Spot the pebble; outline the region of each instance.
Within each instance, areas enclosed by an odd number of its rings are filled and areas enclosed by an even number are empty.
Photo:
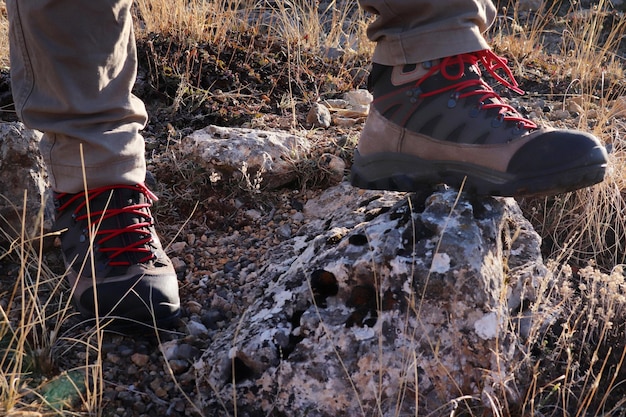
[[[149,363],[150,359],[149,355],[138,353],[134,353],[131,357],[132,362],[136,365],[140,367],[144,367],[145,366]]]
[[[172,261],[173,266],[176,271],[184,271],[186,268],[186,263],[178,257],[170,257],[171,263]]]
[[[170,248],[174,253],[178,254],[182,254],[184,250],[187,246],[187,243],[185,242],[175,242],[170,245]]]
[[[117,354],[110,352],[108,353],[106,353],[106,357],[107,361],[114,364],[118,364],[121,360],[121,357]]]
[[[290,238],[292,234],[291,228],[289,225],[285,224],[280,226],[276,229],[277,234],[286,239],[286,238]]]
[[[313,127],[319,127],[326,128],[330,127],[331,123],[331,115],[329,109],[321,103],[313,103],[307,115],[306,119],[307,123]]]
[[[249,218],[253,220],[257,220],[261,218],[262,217],[262,213],[258,210],[254,209],[248,209],[250,210],[246,210],[245,213]]]
[[[564,120],[570,118],[571,116],[570,112],[566,110],[558,109],[560,110],[555,110],[551,112],[548,114],[549,120],[553,121]]]
[[[355,126],[359,121],[358,119],[352,118],[335,116],[334,118],[333,116],[333,124],[339,127],[347,128]]]
[[[118,347],[118,351],[120,355],[124,356],[128,356],[132,355],[135,351],[134,349],[129,347],[125,345],[119,345]]]
[[[194,300],[190,300],[186,302],[186,307],[189,313],[194,314],[200,314],[202,311],[203,305]]]
[[[203,336],[207,335],[209,331],[205,325],[201,323],[192,320],[187,323],[187,329],[189,333],[190,334],[194,336]]]
[[[173,373],[177,375],[182,373],[189,369],[190,363],[184,360],[179,359],[175,359],[168,362],[169,366],[171,369]]]

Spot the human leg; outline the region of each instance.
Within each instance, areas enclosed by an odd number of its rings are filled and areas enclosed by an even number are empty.
[[[132,1],[66,1],[32,0],[21,2],[10,0],[7,5],[11,20],[10,38],[11,44],[11,71],[13,92],[18,115],[26,125],[44,132],[41,149],[49,171],[51,186],[57,191],[75,193],[83,189],[83,165],[85,170],[88,188],[95,188],[113,183],[134,184],[143,181],[145,176],[144,143],[139,131],[146,124],[147,116],[143,103],[130,93],[135,80],[136,68],[136,54],[129,9]],[[85,161],[81,161],[81,146]]]
[[[412,191],[426,184],[444,183],[480,194],[509,196],[550,195],[574,190],[600,182],[603,178],[607,162],[606,150],[594,136],[582,132],[542,128],[524,118],[495,93],[482,77],[481,68],[510,89],[521,92],[503,60],[486,48],[484,38],[479,33],[488,27],[493,17],[493,6],[483,1],[457,1],[451,2],[421,1],[408,3],[397,0],[380,1],[362,0],[360,5],[381,14],[368,30],[372,40],[377,42],[370,82],[374,98],[369,116],[358,144],[352,169],[352,184],[362,188],[385,189]],[[454,19],[455,12],[462,17]],[[437,37],[443,40],[430,42]]]
[[[398,0],[359,0],[361,7],[375,14],[377,18],[368,28],[368,37],[376,43],[372,61],[384,65],[412,64],[478,50],[488,49],[488,44],[481,34],[488,29],[495,17],[495,9],[491,0],[449,0],[445,1],[429,0],[408,1]]]
[[[180,309],[176,274],[157,237],[150,209],[151,202],[156,198],[143,184],[146,172],[144,142],[139,132],[148,119],[143,103],[131,93],[135,78],[137,62],[130,9],[132,0],[77,1],[73,0],[7,0],[10,28],[12,86],[17,113],[26,125],[44,132],[41,149],[48,168],[57,206],[55,229],[61,232],[62,249],[68,265],[68,278],[75,289],[73,298],[81,312],[87,316],[115,316],[145,322],[163,322],[175,317]]]

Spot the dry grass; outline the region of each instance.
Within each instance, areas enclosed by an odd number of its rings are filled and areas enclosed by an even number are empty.
[[[2,260],[7,257],[19,266],[18,277],[10,293],[1,294],[0,313],[0,414],[10,416],[30,412],[32,416],[45,415],[69,415],[74,407],[78,406],[96,416],[101,405],[101,364],[98,360],[101,332],[77,335],[77,331],[66,326],[67,320],[75,314],[70,302],[71,294],[62,276],[54,273],[46,266],[44,251],[43,213],[40,213],[40,238],[28,239],[24,223],[16,240],[14,230],[2,237],[13,244],[1,256]],[[85,365],[59,372],[64,357],[68,352],[85,354]],[[26,218],[24,209],[22,218]]]
[[[576,415],[581,416],[618,415],[624,404],[621,370],[626,351],[623,324],[626,320],[624,275],[621,267],[611,267],[623,263],[626,256],[626,223],[623,219],[626,151],[622,138],[625,128],[626,105],[614,98],[622,95],[623,59],[615,53],[625,30],[623,20],[614,20],[610,30],[605,30],[610,2],[600,0],[593,13],[584,14],[574,5],[565,20],[556,12],[557,2],[548,2],[536,13],[514,12],[500,21],[499,30],[491,34],[494,47],[508,56],[518,77],[529,76],[529,68],[536,68],[570,85],[561,100],[576,97],[583,111],[577,122],[579,128],[592,131],[612,147],[611,168],[604,184],[555,198],[521,202],[525,212],[552,247],[554,260],[549,264],[558,286],[544,288],[533,308],[537,314],[560,317],[548,328],[536,326],[530,338],[529,348],[539,349],[540,359],[529,356],[528,369],[531,386],[527,388],[521,415],[554,416]],[[20,266],[19,278],[12,292],[0,296],[0,414],[11,415],[11,410],[26,410],[59,415],[99,415],[102,387],[99,356],[101,336],[98,332],[69,337],[61,327],[72,312],[60,278],[46,268],[40,240],[31,241],[22,236],[4,256],[14,257]],[[315,2],[300,0],[273,2],[242,0],[195,1],[183,0],[136,0],[138,38],[157,32],[180,42],[219,43],[245,32],[264,33],[284,39],[290,47],[289,71],[302,71],[301,54],[305,48],[322,52],[338,47],[348,48],[357,54],[370,52],[371,44],[363,41],[367,17],[351,9],[355,1],[319,12]],[[55,370],[63,353],[80,348],[85,354],[85,365],[76,371],[83,376],[79,406],[68,409],[43,395],[39,382]],[[8,65],[6,13],[3,8],[0,18],[0,57],[3,66]],[[590,261],[601,265],[606,273],[583,266]],[[181,91],[192,87],[187,80]],[[549,43],[555,34],[559,44]],[[351,24],[346,24],[346,16],[352,16]]]
[[[172,37],[178,41],[219,44],[240,34],[249,31],[266,33],[279,38],[291,44],[323,50],[328,48],[348,46],[360,52],[367,52],[371,45],[363,41],[366,24],[364,14],[348,1],[340,6],[334,3],[323,10],[319,10],[317,2],[302,0],[293,0],[282,2],[273,2],[261,0],[218,0],[213,2],[178,0],[167,2],[160,0],[136,0],[136,8],[139,19],[138,36],[151,33],[157,33]]]

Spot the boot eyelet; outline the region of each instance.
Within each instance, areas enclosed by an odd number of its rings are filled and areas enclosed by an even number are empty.
[[[494,128],[498,128],[502,126],[504,121],[504,116],[501,114],[500,113],[497,117],[492,120],[491,125]]]
[[[420,88],[412,88],[414,89],[407,90],[405,94],[408,98],[409,96],[409,102],[412,104],[416,104],[422,92]]]
[[[460,93],[456,92],[457,93],[453,93],[450,97],[447,104],[448,108],[452,109],[452,108],[456,107],[458,99],[459,99],[460,95]]]
[[[513,129],[513,133],[516,135],[520,135],[523,134],[526,129],[524,123],[520,122],[518,122]]]

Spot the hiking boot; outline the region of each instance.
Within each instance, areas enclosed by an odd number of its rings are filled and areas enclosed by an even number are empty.
[[[177,276],[170,260],[164,252],[154,228],[154,220],[150,211],[151,202],[157,199],[143,184],[133,185],[117,185],[88,190],[86,199],[85,193],[72,194],[54,193],[57,215],[53,230],[61,232],[61,246],[68,272],[68,279],[74,291],[73,300],[77,308],[86,318],[111,319],[115,325],[127,326],[132,323],[151,325],[155,322],[160,327],[170,325],[179,314],[179,300]]]
[[[593,135],[577,131],[542,128],[522,116],[508,104],[483,80],[479,64],[497,81],[515,92],[523,94],[504,60],[487,50],[412,65],[393,67],[374,64],[369,81],[374,99],[354,156],[351,183],[359,188],[404,191],[416,191],[424,186],[442,183],[481,195],[508,196],[553,195],[586,187],[602,181],[607,165],[607,151]]]

